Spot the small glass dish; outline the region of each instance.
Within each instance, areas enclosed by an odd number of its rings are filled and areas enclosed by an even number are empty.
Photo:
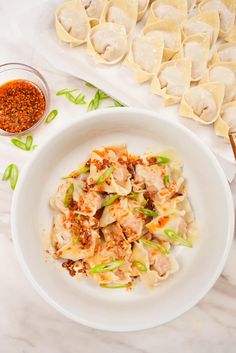
[[[40,72],[32,67],[28,65],[20,63],[8,63],[6,64],[0,65],[0,86],[10,81],[18,80],[22,80],[27,81],[33,84],[38,87],[43,94],[45,99],[45,108],[44,112],[37,122],[29,128],[24,130],[20,132],[9,132],[0,128],[0,135],[5,136],[14,136],[25,135],[33,130],[42,123],[48,114],[50,98],[48,85],[46,81]]]

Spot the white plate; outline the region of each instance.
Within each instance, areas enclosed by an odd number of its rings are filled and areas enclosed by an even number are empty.
[[[79,78],[89,82],[100,88],[126,105],[132,107],[136,107],[148,109],[157,112],[166,119],[174,121],[186,126],[193,131],[216,153],[229,162],[234,163],[234,157],[229,144],[225,143],[223,139],[215,136],[213,125],[208,126],[200,124],[190,119],[178,116],[178,105],[168,107],[164,107],[161,98],[149,92],[149,83],[138,84],[134,81],[132,73],[128,68],[119,64],[111,66],[107,65],[95,64],[93,58],[86,53],[86,45],[74,48],[70,48],[69,44],[60,42],[57,38],[54,23],[54,16],[56,8],[62,3],[62,0],[40,0],[38,4],[28,9],[20,17],[17,12],[16,22],[19,24],[19,28],[25,38],[30,44],[34,48],[55,67]],[[137,24],[137,35],[140,31],[144,24],[144,20]]]
[[[222,271],[232,241],[234,224],[234,214],[232,196],[222,169],[209,149],[192,133],[179,125],[167,121],[148,111],[135,109],[122,108],[101,110],[85,114],[82,120],[74,122],[46,143],[38,150],[21,175],[14,195],[12,209],[12,229],[14,242],[20,262],[29,280],[43,297],[54,307],[72,319],[86,325],[104,330],[123,331],[139,330],[162,324],[177,317],[197,303],[212,286]],[[56,189],[61,176],[76,168],[81,162],[87,159],[92,148],[119,143],[126,143],[130,151],[137,153],[154,151],[160,146],[173,146],[184,160],[184,174],[188,180],[190,198],[200,230],[201,238],[193,249],[179,247],[176,257],[180,265],[180,271],[156,288],[150,290],[138,285],[129,293],[122,289],[110,290],[101,288],[90,280],[86,279],[79,283],[56,263],[46,263],[42,240],[42,228],[50,230],[53,215],[48,204],[49,197]]]

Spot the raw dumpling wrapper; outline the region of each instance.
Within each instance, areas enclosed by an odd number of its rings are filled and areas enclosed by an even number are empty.
[[[88,49],[88,53],[94,57],[96,61],[101,63],[108,64],[114,64],[119,62],[123,58],[127,51],[127,38],[125,28],[121,25],[113,23],[103,23],[94,27],[90,30],[87,45]]]
[[[234,24],[234,25],[230,32],[229,32],[224,36],[224,40],[228,42],[236,42],[236,24]]]
[[[221,45],[213,56],[211,62],[211,63],[222,62],[231,62],[236,61],[236,43],[227,43],[222,45]]]
[[[157,0],[152,3],[147,21],[147,25],[148,24],[152,23],[158,20],[164,20],[168,19],[175,20],[179,23],[182,22],[183,19],[187,17],[187,0]]]
[[[163,38],[159,37],[154,38],[145,36],[134,38],[131,44],[130,50],[126,60],[125,64],[131,68],[134,74],[136,81],[140,83],[147,81],[151,79],[155,73],[157,73],[161,64],[162,60],[164,45]]]
[[[183,42],[181,51],[177,54],[176,54],[175,58],[185,58],[191,60],[192,65],[191,74],[191,81],[199,81],[205,73],[207,69],[208,56],[209,52],[209,37],[205,35],[201,34],[199,35],[193,35],[186,38]]]
[[[222,63],[217,63],[210,67],[207,73],[203,79],[202,78],[202,83],[205,82],[223,82],[225,85],[224,103],[230,102],[236,98],[236,62],[230,62]]]
[[[188,13],[189,12],[194,8],[196,4],[196,0],[187,0],[188,9]]]
[[[104,8],[101,17],[100,21],[101,23],[106,22],[110,22],[115,23],[121,25],[123,25],[126,31],[127,35],[131,34],[131,33],[134,29],[137,21],[138,11],[138,4],[136,0],[110,0]]]
[[[216,135],[226,138],[224,139],[229,142],[229,137],[228,135],[230,127],[235,127],[236,125],[236,101],[232,101],[232,102],[224,104],[222,107],[220,115],[214,125]]]
[[[142,18],[145,14],[148,8],[148,7],[150,0],[138,0],[138,17],[137,19],[138,21],[142,19]]]
[[[191,61],[186,59],[180,59],[178,60],[174,60],[162,64],[160,69],[158,73],[154,78],[152,82],[150,87],[150,91],[163,97],[164,99],[165,105],[169,105],[174,104],[180,102],[182,96],[185,91],[190,87],[191,71]]]
[[[99,19],[103,10],[104,6],[107,4],[108,0],[81,0],[81,2],[84,7],[86,11],[88,16],[93,19]]]
[[[179,113],[182,116],[191,118],[204,124],[210,124],[216,121],[219,115],[224,96],[224,84],[220,82],[215,82],[213,83],[208,83],[196,86],[191,88],[185,92],[182,98],[180,106]]]
[[[90,28],[90,24],[86,12],[84,8],[79,0],[72,0],[62,4],[57,10],[55,15],[55,19],[56,31],[59,39],[70,44],[72,47],[80,45],[86,42]]]
[[[143,31],[143,35],[147,36],[148,37],[162,37],[164,41],[164,45],[163,60],[165,61],[169,60],[180,50],[181,46],[181,33],[180,28],[177,22],[173,20],[161,20],[159,21],[151,24],[144,27]]]
[[[202,12],[203,11],[216,10],[219,12],[220,24],[220,35],[224,36],[227,33],[233,28],[235,17],[235,0],[203,0],[199,5],[198,9]]]
[[[183,34],[185,38],[192,35],[199,34],[205,34],[209,36],[210,40],[210,47],[212,47],[215,43],[218,37],[219,31],[220,22],[219,19],[218,11],[214,10],[215,11],[210,11],[204,12],[187,20],[182,23],[182,28]]]

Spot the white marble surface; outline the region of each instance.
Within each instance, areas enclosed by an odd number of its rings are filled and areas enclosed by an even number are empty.
[[[1,260],[0,273],[0,353],[49,353],[95,352],[102,353],[114,352],[119,353],[152,353],[160,351],[164,353],[179,351],[186,353],[234,353],[236,349],[236,240],[234,240],[230,255],[222,275],[207,296],[195,307],[174,321],[161,327],[137,333],[110,333],[98,331],[84,327],[67,319],[57,312],[42,300],[25,277],[17,261],[12,242],[10,227],[10,210],[12,193],[7,183],[0,181],[0,256]],[[0,64],[8,62],[22,62],[30,64],[42,71],[49,83],[52,94],[52,106],[59,110],[59,117],[50,126],[43,126],[34,133],[34,141],[38,144],[43,144],[44,139],[63,127],[69,119],[79,119],[82,109],[64,101],[61,97],[55,97],[55,91],[65,87],[81,87],[86,94],[92,94],[89,90],[85,90],[82,83],[77,79],[55,71],[30,48],[26,44],[20,34],[15,28],[13,19],[18,13],[21,2],[14,0],[0,0]],[[11,144],[9,139],[0,137],[0,177],[8,163],[15,162],[21,170],[24,165],[32,156],[33,152],[25,152],[17,149]],[[236,180],[231,186],[236,201]]]

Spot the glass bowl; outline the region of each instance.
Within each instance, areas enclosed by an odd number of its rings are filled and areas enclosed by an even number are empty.
[[[31,82],[37,86],[42,92],[45,98],[45,110],[43,114],[39,120],[35,124],[29,128],[23,131],[19,132],[13,132],[15,133],[10,132],[0,129],[0,135],[5,136],[14,136],[25,135],[33,130],[42,123],[48,114],[50,97],[49,94],[49,88],[47,82],[39,71],[28,65],[20,63],[9,63],[0,65],[0,86],[9,81],[22,79]]]

